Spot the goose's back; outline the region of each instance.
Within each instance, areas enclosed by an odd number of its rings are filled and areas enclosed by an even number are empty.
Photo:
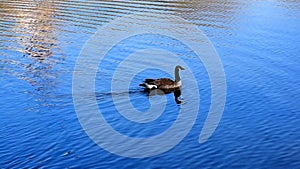
[[[161,79],[157,79],[154,81],[152,82],[160,89],[173,89],[179,87],[180,87],[176,82],[168,78],[159,78]]]
[[[156,79],[154,82],[155,84],[159,86],[162,85],[173,85],[176,83],[174,81],[168,78],[158,78],[160,79]]]

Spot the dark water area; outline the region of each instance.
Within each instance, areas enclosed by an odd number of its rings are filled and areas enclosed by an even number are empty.
[[[40,0],[34,1],[0,0],[0,136],[0,168],[300,168],[300,56],[300,2],[296,0],[240,1],[242,0],[190,1],[60,1],[55,0],[47,1]],[[199,144],[198,138],[209,111],[211,99],[210,80],[203,63],[194,60],[194,55],[173,39],[152,35],[147,35],[129,38],[116,45],[99,65],[95,82],[95,95],[97,103],[107,121],[114,129],[127,136],[141,138],[152,137],[165,131],[173,124],[181,110],[189,112],[189,105],[197,89],[183,86],[183,104],[177,105],[174,101],[172,93],[165,96],[167,102],[165,112],[153,122],[143,124],[131,122],[118,113],[115,103],[125,110],[129,102],[124,101],[125,96],[124,92],[129,94],[131,104],[139,111],[145,111],[151,107],[147,94],[143,93],[138,85],[147,76],[155,78],[173,76],[158,69],[147,69],[134,75],[127,91],[121,90],[112,92],[110,88],[116,68],[130,52],[160,45],[172,52],[180,54],[196,77],[200,95],[198,115],[192,128],[184,139],[169,151],[147,158],[127,158],[113,154],[101,148],[89,138],[79,121],[74,107],[72,91],[72,80],[76,62],[84,45],[100,27],[115,19],[136,12],[152,13],[160,16],[175,15],[188,21],[204,32],[216,49],[224,68],[227,87],[226,103],[221,121],[213,134],[206,142]],[[130,76],[138,65],[145,67],[153,66],[148,61],[138,60],[124,74]],[[117,103],[113,102],[113,96],[120,98]],[[168,64],[166,58],[161,58],[163,64]],[[182,79],[186,73],[182,72]],[[92,93],[85,93],[83,97]],[[86,110],[91,105],[86,105]]]

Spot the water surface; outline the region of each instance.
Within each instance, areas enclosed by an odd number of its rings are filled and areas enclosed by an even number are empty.
[[[299,60],[300,32],[300,2],[296,0],[243,1],[239,0],[193,1],[64,1],[11,1],[1,0],[0,7],[0,116],[1,120],[0,125],[0,167],[5,168],[49,167],[64,168],[71,167],[126,168],[187,168],[300,168],[300,124],[299,108],[300,94]],[[198,137],[210,107],[210,82],[205,68],[201,62],[194,62],[192,53],[186,50],[176,41],[158,36],[147,35],[127,40],[112,51],[101,64],[95,81],[97,102],[111,126],[120,132],[132,137],[147,137],[159,134],[169,128],[177,117],[180,107],[174,101],[173,95],[166,95],[168,102],[166,111],[155,122],[142,125],[128,121],[118,114],[113,105],[111,95],[122,97],[122,91],[113,94],[109,91],[112,75],[117,65],[132,51],[160,45],[164,48],[180,54],[190,65],[197,77],[201,99],[198,116],[193,127],[189,133],[179,144],[169,151],[153,157],[142,159],[133,159],[121,157],[110,153],[97,146],[84,132],[77,118],[72,99],[72,77],[75,64],[83,45],[101,26],[108,23],[114,19],[135,12],[150,12],[159,15],[172,14],[183,18],[194,24],[206,34],[215,47],[223,64],[227,82],[227,101],[222,119],[216,131],[208,141],[202,144],[198,144]],[[171,76],[157,69],[149,69],[135,76],[130,85],[130,102],[139,110],[145,110],[150,106],[147,95],[140,91],[138,85],[146,75],[154,77]],[[192,95],[194,91],[186,89],[186,95]],[[147,62],[139,61],[139,65],[149,66]],[[119,102],[125,106],[127,102]]]

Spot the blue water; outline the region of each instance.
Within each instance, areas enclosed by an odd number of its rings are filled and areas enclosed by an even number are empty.
[[[0,168],[7,168],[212,168],[300,168],[300,75],[299,59],[300,49],[300,2],[295,0],[271,1],[233,1],[229,0],[176,2],[128,1],[99,2],[95,1],[4,1],[0,5],[0,120]],[[133,39],[128,39],[111,51],[100,65],[95,82],[97,103],[106,119],[114,129],[125,135],[142,138],[156,135],[168,129],[174,122],[180,109],[190,110],[184,105],[176,105],[172,94],[166,95],[167,101],[166,111],[155,121],[145,124],[139,124],[126,120],[117,112],[112,101],[112,95],[122,96],[122,92],[111,94],[110,87],[112,77],[117,65],[128,55],[135,50],[156,46],[181,54],[196,75],[201,97],[198,116],[192,129],[182,141],[169,151],[152,157],[136,159],[118,156],[103,149],[93,142],[82,128],[74,108],[72,92],[72,78],[76,61],[84,44],[96,32],[99,27],[123,15],[145,11],[162,15],[169,14],[179,16],[194,24],[205,33],[215,47],[218,53],[226,74],[227,92],[225,109],[221,120],[215,132],[205,143],[199,144],[198,138],[207,116],[210,104],[211,94],[209,78],[204,66],[201,62],[194,60],[194,54],[175,40],[164,37],[147,35]],[[150,107],[147,95],[137,86],[146,76],[157,77],[168,77],[169,75],[157,69],[149,69],[135,75],[129,87],[131,103],[139,110],[144,111]],[[185,95],[191,95],[195,92],[184,86]],[[149,65],[142,61],[134,64]],[[120,101],[121,107],[129,104]],[[124,73],[131,74],[130,70]]]

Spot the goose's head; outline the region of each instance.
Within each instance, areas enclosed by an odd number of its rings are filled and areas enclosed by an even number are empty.
[[[185,70],[182,66],[178,65],[175,67],[175,70],[179,71],[180,70]]]
[[[180,86],[181,84],[181,79],[179,75],[179,71],[182,70],[186,70],[181,66],[177,65],[175,68],[175,82],[179,84]]]

